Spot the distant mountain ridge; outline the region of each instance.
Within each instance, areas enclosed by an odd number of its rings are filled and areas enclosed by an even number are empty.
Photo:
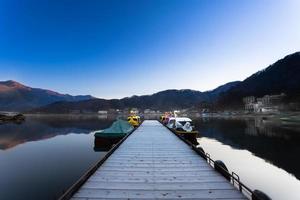
[[[110,99],[110,100],[94,98],[88,95],[84,96],[74,96],[62,94],[52,91],[35,88],[31,88],[14,81],[8,81],[0,82],[0,110],[14,110],[19,111],[32,109],[31,112],[36,113],[56,113],[87,112],[97,112],[98,110],[117,109],[132,108],[147,109],[147,108],[164,111],[168,110],[190,108],[199,108],[200,105],[212,105],[216,110],[235,109],[243,109],[243,104],[242,99],[246,96],[253,96],[260,97],[267,94],[278,94],[283,93],[287,94],[287,99],[296,103],[300,103],[300,52],[296,52],[285,57],[279,60],[265,69],[255,73],[243,81],[236,81],[228,83],[218,87],[214,90],[203,92],[188,89],[180,90],[165,90],[151,95],[147,95],[127,97],[120,99]]]
[[[66,94],[62,94],[49,90],[42,89],[38,88],[32,88],[12,80],[6,81],[0,81],[0,110],[13,111],[22,111],[27,110],[46,105],[59,101],[78,101],[90,99],[95,98],[89,95],[82,95],[74,96]]]
[[[73,111],[84,111],[97,112],[98,110],[117,109],[132,108],[147,109],[147,108],[164,111],[168,110],[177,109],[189,108],[194,106],[203,101],[212,101],[216,99],[220,93],[226,91],[232,87],[239,83],[239,81],[231,82],[215,89],[211,91],[203,92],[188,89],[176,90],[167,90],[155,93],[156,94],[137,96],[127,97],[120,99],[113,99],[109,100],[103,99],[94,99],[76,102],[58,102],[36,109],[32,112],[45,113],[69,113]]]
[[[117,109],[130,108],[135,107],[140,109],[144,109],[148,108],[158,110],[169,110],[196,107],[198,108],[202,105],[209,105],[218,110],[242,109],[244,108],[242,100],[244,96],[253,96],[260,97],[267,94],[271,95],[276,94],[285,93],[294,102],[300,100],[300,52],[296,52],[285,57],[279,60],[265,69],[258,72],[245,79],[244,81],[237,81],[228,83],[210,91],[203,92],[191,90],[167,90],[156,93],[152,95],[134,96],[121,99],[106,100],[104,99],[95,99],[77,102],[58,102],[35,110],[35,112],[50,113],[58,113],[56,112],[68,113],[74,110],[80,111],[83,110],[94,112],[98,110],[104,110],[112,108]]]

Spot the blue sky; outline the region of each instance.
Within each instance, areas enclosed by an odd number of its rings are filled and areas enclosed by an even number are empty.
[[[163,0],[159,1],[141,0],[131,1],[121,0],[117,1],[81,0],[0,0],[0,80],[12,79],[30,86],[51,89],[62,93],[79,94],[90,94],[97,97],[110,98],[117,98],[134,95],[149,94],[166,89],[192,89],[204,91],[212,89],[229,81],[242,80],[253,73],[264,68],[288,54],[299,51],[300,39],[300,28],[299,24],[300,14],[300,1],[294,0],[287,1],[255,0]]]

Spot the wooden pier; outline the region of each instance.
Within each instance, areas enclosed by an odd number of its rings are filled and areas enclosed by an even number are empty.
[[[124,199],[224,199],[248,199],[222,176],[212,168],[209,164],[187,145],[169,130],[157,121],[153,120],[146,120],[137,128],[89,178],[70,199],[77,200]]]

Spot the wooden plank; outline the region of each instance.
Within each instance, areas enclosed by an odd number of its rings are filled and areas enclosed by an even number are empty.
[[[186,162],[184,163],[191,162],[197,162],[199,161],[199,157],[197,158],[191,158],[187,159],[183,158],[182,159],[176,158],[156,158],[152,160],[143,158],[128,158],[112,157],[114,159],[109,159],[112,160],[115,162],[121,162],[125,163],[130,162],[153,162],[151,163],[159,162],[161,163],[166,162],[164,163],[175,162],[181,163]],[[203,164],[203,161],[202,162]]]
[[[89,189],[83,188],[77,192],[73,197],[88,198],[107,198],[105,199],[118,198],[129,199],[134,198],[141,199],[148,198],[163,199],[167,198],[176,199],[192,198],[201,199],[220,199],[224,198],[235,199],[242,199],[241,193],[236,190],[206,190],[208,189],[200,190],[186,190],[182,191],[166,190],[131,190],[133,189],[127,190],[123,190],[119,189],[115,190],[109,189],[111,190],[103,189]]]
[[[72,200],[107,200],[108,198],[81,198],[73,197]],[[159,198],[131,198],[129,199],[129,198],[125,200],[141,200],[139,199],[148,200],[156,200]],[[209,200],[206,198],[180,198],[180,199],[197,200]],[[232,200],[232,198],[214,198],[214,200]],[[109,198],[111,200],[123,200],[126,198]],[[247,198],[234,198],[234,200],[247,200]],[[165,200],[173,200],[173,198],[165,198],[167,197],[163,198]],[[162,199],[161,197],[160,199]]]
[[[129,167],[144,168],[151,167],[162,168],[166,168],[170,167],[177,168],[191,167],[195,168],[206,167],[210,167],[206,165],[208,164],[202,164],[184,163],[142,163],[144,162],[138,163],[140,162],[132,163],[124,163],[120,162],[122,163],[106,163],[105,166],[113,168],[118,168],[122,167],[126,168]]]
[[[143,167],[131,166],[127,167],[125,166],[119,167],[121,166],[104,166],[102,167],[102,171],[109,171],[122,172],[141,171],[155,171],[153,172],[159,171],[164,172],[162,171],[173,172],[183,172],[187,171],[191,172],[198,171],[211,171],[211,167],[207,165],[208,166],[201,166],[203,167],[195,166],[196,167],[189,166],[178,168],[180,167],[155,167],[154,165],[152,166],[141,166]]]
[[[176,137],[171,132],[156,121],[146,120],[136,131],[125,140],[122,144],[106,161],[89,179],[74,196],[74,200],[91,199],[190,199],[247,199],[224,178],[220,174],[213,170],[209,164],[192,150],[183,142]]]
[[[221,176],[215,172],[210,171],[198,172],[200,171],[192,172],[155,172],[151,171],[141,172],[127,172],[121,173],[123,172],[107,171],[98,171],[94,173],[96,174],[94,175],[105,176],[109,176],[114,175],[119,176],[123,175],[130,176],[157,176],[155,177],[162,176],[160,177],[169,176],[175,177],[190,176]]]
[[[147,160],[139,159],[135,160],[127,159],[119,159],[115,158],[115,159],[108,160],[103,164],[120,164],[141,163],[145,163],[162,164],[192,164],[207,165],[207,163],[199,160],[199,157],[198,159],[190,160],[186,160],[170,159],[152,160]]]
[[[204,176],[200,177],[190,176],[182,176],[178,177],[174,176],[175,177],[169,176],[161,177],[137,176],[131,177],[133,176],[117,176],[113,175],[111,176],[94,176],[90,178],[87,182],[92,181],[99,182],[103,181],[108,182],[147,182],[166,183],[171,182],[179,182],[177,183],[184,182],[225,182],[227,183],[228,181],[219,176]]]
[[[149,190],[153,189],[158,190],[200,190],[223,189],[233,189],[231,185],[230,185],[226,182],[191,182],[193,181],[177,183],[179,182],[168,182],[162,183],[161,181],[158,185],[155,181],[153,182],[142,182],[144,183],[138,182],[139,183],[133,182],[108,182],[110,181],[102,182],[96,182],[92,181],[92,182],[88,181],[82,188],[91,189],[111,189],[132,190]]]

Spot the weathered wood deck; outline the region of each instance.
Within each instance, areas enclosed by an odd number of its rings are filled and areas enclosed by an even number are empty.
[[[246,199],[246,197],[235,188],[222,176],[213,169],[208,163],[192,150],[182,141],[157,121],[151,120],[145,120],[143,124],[126,139],[121,145],[104,163],[73,196],[72,200],[121,199]]]

